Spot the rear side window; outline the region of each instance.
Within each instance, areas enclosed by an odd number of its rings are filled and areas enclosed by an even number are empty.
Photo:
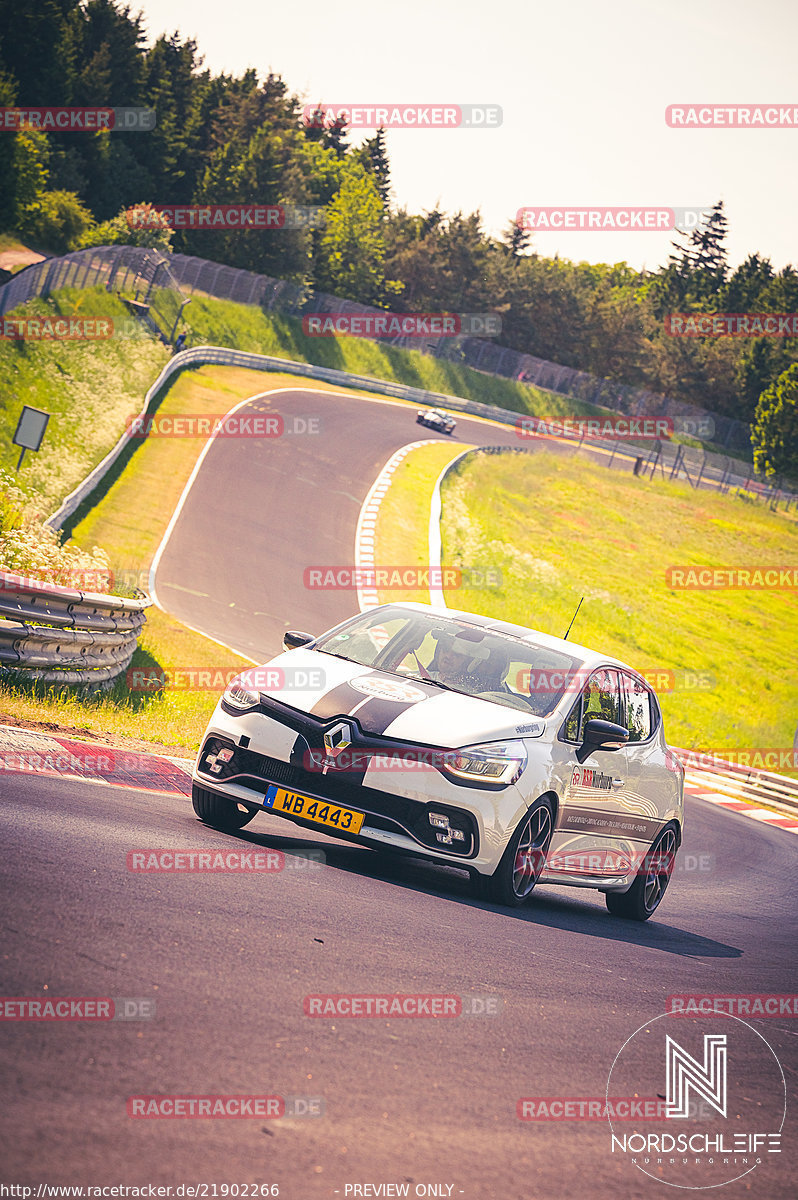
[[[650,691],[642,680],[624,673],[621,677],[624,691],[625,725],[629,732],[629,742],[638,742],[647,740],[651,735],[655,718]]]

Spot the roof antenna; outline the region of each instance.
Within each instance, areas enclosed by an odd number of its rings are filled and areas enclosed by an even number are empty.
[[[566,633],[563,640],[567,640],[569,634],[575,620],[584,598],[584,595],[580,600],[570,624]]]

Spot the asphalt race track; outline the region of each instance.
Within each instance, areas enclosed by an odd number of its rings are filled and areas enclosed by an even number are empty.
[[[278,1182],[281,1197],[343,1196],[346,1184],[409,1180],[453,1185],[453,1197],[583,1197],[587,1176],[592,1198],[665,1195],[664,1189],[609,1153],[606,1122],[522,1124],[516,1117],[516,1100],[528,1096],[603,1096],[614,1055],[637,1026],[664,1011],[668,994],[685,992],[784,993],[795,987],[795,837],[695,801],[688,804],[688,848],[710,858],[709,870],[684,870],[684,855],[657,918],[644,926],[611,919],[597,893],[541,888],[527,908],[511,913],[475,902],[459,873],[352,848],[263,815],[234,839],[203,827],[182,798],[24,776],[1,776],[4,993],[14,996],[100,996],[156,999],[156,1018],[129,1022],[6,1022],[2,1032],[2,1075],[8,1098],[2,1124],[4,1178],[65,1183]],[[145,847],[232,848],[292,852],[322,848],[327,862],[262,876],[133,874],[126,869],[127,852]],[[129,1095],[296,1095],[324,1100],[325,1116],[275,1120],[133,1120],[125,1114]],[[303,1015],[305,994],[430,994],[499,996],[501,1012],[480,1018],[324,1020]],[[793,1141],[774,1166],[760,1167],[748,1183],[726,1185],[724,1196],[795,1197],[795,1150]],[[783,1064],[793,1096],[797,1055],[795,1021],[774,1019],[756,1023]]]
[[[358,611],[355,591],[312,592],[303,585],[306,566],[351,565],[359,511],[378,473],[396,450],[412,441],[438,439],[468,445],[522,446],[513,428],[460,417],[452,439],[415,423],[415,410],[407,405],[322,392],[290,389],[251,402],[245,413],[273,413],[317,421],[320,432],[269,439],[216,438],[187,497],[157,570],[158,601],[181,620],[259,661],[278,653],[286,627],[319,633]],[[420,601],[429,602],[429,594],[419,594]]]
[[[355,848],[264,814],[234,837],[203,827],[183,797],[0,771],[3,993],[14,997],[101,997],[155,1001],[155,1015],[113,1021],[3,1021],[0,1042],[4,1111],[0,1132],[4,1179],[22,1184],[145,1185],[209,1184],[275,1184],[287,1200],[403,1194],[505,1200],[610,1200],[673,1195],[611,1149],[607,1121],[522,1122],[515,1107],[522,1097],[604,1097],[614,1057],[632,1033],[664,1012],[671,994],[790,994],[796,990],[796,835],[689,799],[683,848],[663,906],[646,925],[611,918],[598,892],[542,887],[521,911],[503,910],[474,900],[464,873]],[[259,443],[217,439],[197,478],[157,572],[159,599],[174,614],[256,658],[274,653],[286,626],[318,631],[357,608],[353,592],[314,593],[301,586],[306,565],[350,564],[358,510],[377,472],[398,446],[429,436],[406,407],[295,391],[257,404],[323,418],[323,436]],[[798,1068],[798,1018],[784,1016],[751,1022],[781,1062],[791,1100],[781,1153],[714,1193],[723,1199],[794,1200],[798,1173],[794,1114]],[[304,1015],[305,996],[350,994],[475,996],[494,1012],[450,1019],[318,1018]],[[127,1114],[130,1096],[284,1096],[295,1114],[273,1119],[135,1119]],[[144,873],[128,870],[127,853],[147,848],[285,853],[285,868],[277,873]],[[514,442],[513,432],[459,419],[456,437],[464,443]],[[754,1053],[730,1059],[729,1074],[754,1084],[761,1066]],[[301,854],[311,849],[326,859],[314,867]]]

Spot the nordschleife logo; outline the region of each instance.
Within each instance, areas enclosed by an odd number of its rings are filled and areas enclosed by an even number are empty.
[[[786,1083],[781,1064],[767,1040],[750,1023],[724,1012],[694,1018],[662,1014],[639,1028],[623,1043],[611,1066],[607,1082],[607,1117],[610,1127],[610,1154],[627,1159],[629,1165],[665,1185],[693,1190],[715,1189],[751,1174],[758,1167],[764,1176],[759,1186],[774,1192],[786,1167],[782,1134],[786,1116]],[[656,1097],[666,1103],[652,1116],[619,1123],[609,1102],[612,1096]]]

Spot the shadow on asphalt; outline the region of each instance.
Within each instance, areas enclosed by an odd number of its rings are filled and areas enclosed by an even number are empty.
[[[532,925],[575,932],[611,941],[643,946],[686,957],[735,959],[743,956],[739,948],[669,925],[655,917],[644,923],[613,917],[602,907],[597,909],[592,889],[586,889],[591,901],[580,899],[581,889],[569,889],[574,899],[550,891],[549,885],[543,885],[530,902],[518,909],[507,908],[474,898],[470,879],[465,871],[390,852],[383,853],[364,847],[328,840],[320,841],[271,833],[262,833],[245,828],[231,837],[288,854],[322,851],[327,867],[384,882],[421,894],[440,897],[469,907],[499,914],[510,920],[521,921]]]

